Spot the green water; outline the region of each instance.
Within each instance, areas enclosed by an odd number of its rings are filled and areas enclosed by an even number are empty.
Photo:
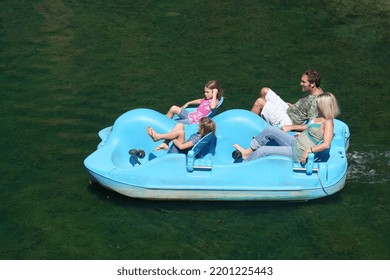
[[[272,1],[159,1],[47,0],[43,1],[1,0],[0,5],[0,86],[1,112],[0,259],[390,259],[389,188],[390,184],[389,165],[390,152],[388,147],[389,89],[390,3],[384,0]],[[341,119],[349,125],[352,134],[349,155],[350,168],[345,188],[333,196],[305,203],[255,202],[179,202],[147,201],[128,198],[101,188],[88,186],[89,176],[83,165],[84,158],[95,150],[99,140],[96,132],[113,123],[118,116],[131,109],[145,107],[164,112],[173,104],[181,104],[202,96],[203,85],[210,79],[218,79],[224,87],[226,99],[220,111],[236,108],[249,109],[262,86],[270,86],[286,100],[292,102],[301,97],[299,82],[301,72],[309,68],[318,69],[322,75],[322,88],[336,94],[342,109]]]

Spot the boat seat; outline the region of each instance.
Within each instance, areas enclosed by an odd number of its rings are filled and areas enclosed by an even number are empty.
[[[221,98],[218,104],[207,116],[207,117],[212,118],[217,114],[218,109],[222,104],[224,100],[224,98],[222,95]]]
[[[330,149],[325,149],[327,150],[324,150],[320,152],[314,153],[314,161],[317,162],[324,162],[328,161],[328,160],[330,156]]]
[[[206,170],[212,170],[212,154],[214,153],[216,144],[216,139],[212,132],[210,132],[199,140],[194,146],[187,154],[187,158],[186,162],[187,166],[187,171],[191,172],[195,169]]]

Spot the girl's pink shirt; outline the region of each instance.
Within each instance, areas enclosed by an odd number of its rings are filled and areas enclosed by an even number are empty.
[[[211,111],[210,105],[212,101],[212,99],[202,99],[201,103],[200,104],[197,109],[193,112],[189,113],[188,117],[190,124],[198,123],[202,117],[208,116]],[[219,100],[217,98],[217,105],[219,104]]]

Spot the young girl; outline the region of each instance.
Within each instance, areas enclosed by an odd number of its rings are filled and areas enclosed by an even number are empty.
[[[181,107],[174,105],[170,108],[166,115],[167,117],[172,118],[176,114],[181,118],[177,121],[184,124],[191,124],[198,123],[201,118],[207,116],[211,111],[217,107],[221,98],[223,93],[223,89],[218,85],[217,81],[211,80],[206,84],[204,88],[204,92],[205,98],[198,99],[190,101],[185,104]],[[190,105],[196,105],[199,104],[199,105],[195,111],[191,112],[185,109]]]
[[[241,153],[243,159],[246,161],[252,160],[256,158],[274,154],[282,155],[291,157],[296,162],[305,163],[310,152],[314,153],[322,151],[329,148],[333,137],[334,122],[333,120],[339,113],[339,108],[336,99],[332,93],[327,92],[319,95],[317,98],[317,103],[318,117],[314,119],[307,125],[294,125],[284,126],[282,130],[276,127],[269,126],[261,132],[258,136],[254,137],[248,149],[243,148],[237,144],[232,145]],[[291,130],[305,130],[297,138],[285,132]],[[272,140],[276,142],[279,146],[266,146]]]
[[[156,132],[150,127],[147,128],[147,132],[150,137],[156,142],[160,140],[164,140],[165,141],[154,149],[157,150],[168,150],[170,141],[174,141],[171,149],[171,153],[186,153],[203,137],[207,134],[211,132],[215,135],[216,126],[214,121],[207,117],[202,117],[199,122],[198,128],[198,132],[190,136],[190,138],[185,142],[185,137],[184,124],[180,123],[176,124],[172,131],[165,134],[161,134]]]

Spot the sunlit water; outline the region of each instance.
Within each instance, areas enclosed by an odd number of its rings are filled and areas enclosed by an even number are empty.
[[[390,184],[390,151],[386,151],[382,152],[371,150],[366,151],[362,152],[353,151],[349,152],[348,157],[349,166],[347,175],[347,179],[348,183],[380,184]]]

